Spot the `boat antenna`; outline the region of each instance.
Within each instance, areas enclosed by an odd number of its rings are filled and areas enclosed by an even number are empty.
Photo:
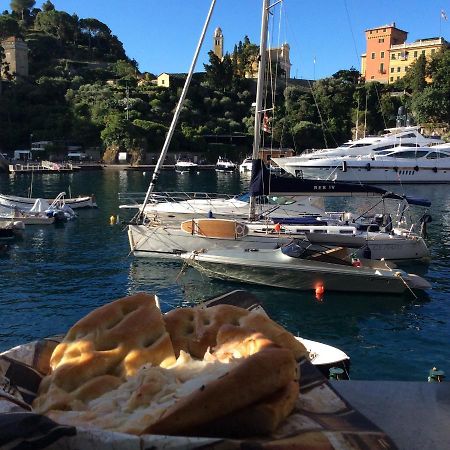
[[[144,210],[154,189],[162,167],[163,162],[165,158],[179,117],[180,112],[184,102],[192,77],[196,64],[212,14],[216,1],[217,0],[212,0],[208,14],[204,24],[190,68],[180,97],[168,132],[162,149],[151,179],[144,201],[139,210],[138,217],[143,217]]]
[[[266,59],[267,40],[268,28],[269,0],[263,0],[262,13],[262,20],[260,42],[260,46],[258,70],[257,87],[254,124],[254,136],[252,158],[252,165],[256,164],[255,161],[259,160],[259,153],[261,138],[261,118],[263,98],[263,86],[265,77]],[[250,196],[249,213],[249,219],[251,220],[255,219],[256,200],[255,196]]]

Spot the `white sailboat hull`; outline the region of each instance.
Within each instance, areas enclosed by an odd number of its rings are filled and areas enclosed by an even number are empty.
[[[342,246],[352,248],[358,252],[358,256],[363,256],[363,250],[357,250],[364,246],[370,248],[371,259],[383,259],[397,261],[406,261],[410,260],[428,262],[430,254],[424,240],[418,236],[407,236],[400,234],[393,234],[370,232],[360,232],[353,234],[345,234],[321,232],[317,233],[307,232],[315,227],[286,227],[283,233],[267,232],[267,225],[249,222],[244,224],[249,228],[249,233],[245,236],[234,239],[223,239],[194,235],[182,230],[178,222],[165,222],[164,225],[152,225],[132,224],[128,225],[128,232],[130,247],[134,255],[140,257],[153,257],[158,256],[176,258],[182,253],[197,251],[202,249],[209,250],[220,248],[267,249],[273,249],[289,242],[294,238],[304,238],[315,244],[330,246]]]
[[[285,242],[284,238],[280,239],[269,235],[267,236],[254,236],[248,235],[241,238],[231,239],[212,238],[189,234],[184,231],[179,227],[163,225],[150,226],[138,224],[130,224],[128,227],[128,234],[130,247],[135,257],[151,257],[178,258],[181,253],[185,253],[202,249],[235,248],[251,249],[252,248],[261,248],[272,249]]]

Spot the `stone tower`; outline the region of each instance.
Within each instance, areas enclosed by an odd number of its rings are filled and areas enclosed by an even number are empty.
[[[10,37],[1,42],[4,49],[5,55],[5,61],[9,66],[9,73],[14,76],[24,77],[28,77],[28,47],[26,43],[21,39],[16,37]]]
[[[221,60],[222,60],[223,56],[223,48],[224,40],[221,28],[217,27],[214,32],[213,43],[213,51],[216,56]]]

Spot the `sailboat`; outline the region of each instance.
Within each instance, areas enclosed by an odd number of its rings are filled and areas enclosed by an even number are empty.
[[[255,132],[253,147],[254,170],[251,195],[227,197],[202,193],[155,193],[154,189],[189,83],[204,33],[204,30],[169,131],[144,201],[136,204],[140,211],[127,227],[131,252],[136,256],[175,258],[182,253],[203,249],[215,249],[225,247],[252,249],[275,249],[289,242],[293,237],[308,236],[312,240],[321,239],[320,243],[335,243],[353,248],[367,246],[373,258],[380,258],[400,260],[429,260],[429,252],[424,240],[410,230],[393,226],[389,231],[380,229],[376,223],[349,222],[344,213],[341,220],[336,217],[324,216],[323,205],[317,205],[317,195],[358,195],[387,197],[388,192],[373,187],[335,184],[324,182],[310,183],[306,180],[292,179],[274,176],[269,180],[268,171],[264,172],[262,162],[258,157],[261,136]],[[255,130],[260,130],[266,46],[264,36],[267,32],[262,29],[261,45],[262,65],[258,74],[257,103],[259,107],[255,116]],[[268,195],[267,186],[270,186],[273,195]],[[269,9],[268,2],[263,8]]]

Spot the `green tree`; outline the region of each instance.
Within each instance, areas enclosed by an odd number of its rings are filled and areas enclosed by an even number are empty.
[[[11,0],[10,6],[13,12],[21,14],[20,15],[22,20],[24,20],[24,12],[28,10],[34,6],[36,2],[34,1],[36,0]]]
[[[18,22],[14,18],[9,15],[0,15],[0,40],[4,39],[11,36],[20,36],[20,28]]]
[[[403,79],[406,87],[410,89],[414,93],[418,93],[423,91],[427,84],[426,81],[426,59],[424,55],[420,55],[414,63],[410,67],[407,73]]]
[[[50,10],[50,11],[38,13],[35,22],[35,29],[38,30],[43,31],[51,35],[55,36],[63,42],[73,42],[78,23],[74,22],[74,18],[65,12],[61,11]]]
[[[49,0],[47,0],[42,6],[42,11],[47,12],[55,10],[55,7],[53,3]]]

